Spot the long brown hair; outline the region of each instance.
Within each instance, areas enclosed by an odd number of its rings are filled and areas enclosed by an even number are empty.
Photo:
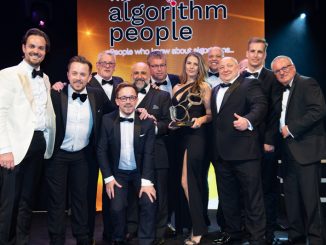
[[[181,84],[185,84],[187,82],[188,78],[187,74],[186,73],[186,65],[188,58],[192,56],[198,59],[198,73],[194,83],[191,88],[190,91],[194,93],[200,93],[202,98],[203,94],[203,90],[202,88],[204,81],[205,83],[205,78],[207,75],[207,71],[204,60],[203,56],[200,53],[196,52],[190,52],[185,58],[183,64],[183,69],[182,73],[180,77],[180,82]]]

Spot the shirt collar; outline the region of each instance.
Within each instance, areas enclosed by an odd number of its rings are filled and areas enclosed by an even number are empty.
[[[120,109],[119,111],[119,115],[120,117],[129,118],[133,118],[134,120],[135,116],[135,111],[129,115],[124,114]]]

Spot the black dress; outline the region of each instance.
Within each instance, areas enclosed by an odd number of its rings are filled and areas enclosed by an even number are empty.
[[[177,148],[176,160],[176,164],[178,164],[180,177],[180,181],[181,179],[182,168],[185,150],[187,153],[187,176],[189,200],[188,204],[192,224],[193,236],[204,235],[207,231],[207,227],[204,218],[203,211],[202,188],[202,178],[203,164],[206,146],[205,143],[205,128],[203,124],[200,128],[196,129],[189,127],[181,127],[175,130],[175,136]],[[176,111],[176,115],[178,119],[187,119],[198,118],[207,114],[202,100],[198,94],[194,94],[190,92],[190,88],[194,84],[190,84],[183,87],[176,92],[172,99],[172,103]],[[183,93],[178,101],[177,97],[181,92]]]

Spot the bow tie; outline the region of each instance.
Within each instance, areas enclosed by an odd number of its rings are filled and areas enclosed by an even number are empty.
[[[106,80],[102,79],[102,85],[108,84],[113,85],[113,79],[109,80]]]
[[[212,76],[219,77],[219,73],[216,73],[208,72],[208,76],[211,77]]]
[[[85,102],[87,98],[87,94],[82,94],[74,92],[73,91],[72,98],[74,100],[78,98],[79,98],[81,102]]]
[[[220,87],[224,88],[232,86],[231,85],[231,83],[220,83]]]
[[[167,85],[167,81],[166,80],[162,82],[155,82],[155,84],[156,86]]]
[[[146,90],[147,89],[143,88],[139,90],[138,93],[146,94]]]
[[[129,118],[119,117],[119,122],[129,122],[131,123],[135,120],[133,118]]]
[[[285,86],[284,85],[283,89],[284,93],[286,90],[290,90],[291,88],[291,86],[289,84]]]
[[[256,79],[258,77],[259,73],[257,72],[252,73],[247,71],[244,71],[243,73],[244,77],[254,76]]]
[[[32,74],[32,78],[35,78],[37,76],[43,77],[43,71],[41,70],[37,71],[36,69],[33,69]]]

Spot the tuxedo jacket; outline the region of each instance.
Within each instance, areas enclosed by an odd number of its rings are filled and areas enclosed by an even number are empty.
[[[180,83],[180,79],[179,76],[178,76],[174,74],[168,74],[168,76],[172,86],[172,89],[176,84]]]
[[[220,157],[225,160],[231,161],[234,160],[245,160],[256,159],[261,156],[261,147],[259,141],[259,134],[257,128],[263,121],[267,110],[267,101],[265,96],[257,79],[250,79],[239,76],[228,89],[225,94],[219,111],[217,113],[216,98],[220,85],[216,86],[213,90],[211,100],[211,104],[213,120],[212,121],[214,133],[213,137],[214,145],[214,159],[216,160]],[[253,126],[253,130],[240,131],[235,129],[232,122],[235,121],[234,112],[250,121],[251,125]]]
[[[157,127],[158,131],[156,136],[155,145],[155,168],[169,168],[168,155],[167,150],[165,145],[164,138],[168,133],[168,126],[171,121],[169,109],[171,105],[171,100],[169,92],[159,90],[151,87],[141,102],[138,106],[138,108],[145,108],[149,114],[155,116],[157,123]]]
[[[107,98],[115,105],[116,105],[115,100],[116,95],[115,92],[117,85],[123,82],[123,79],[121,77],[113,76],[112,75],[113,84],[113,88],[111,96],[111,98]],[[92,87],[93,87],[97,88],[101,90],[105,93],[105,92],[101,84],[101,81],[99,81],[93,76],[90,81],[88,85]],[[96,73],[95,74],[96,76]]]
[[[15,165],[19,164],[24,158],[31,143],[34,132],[36,119],[33,111],[35,106],[31,88],[28,79],[31,73],[28,73],[24,67],[23,62],[15,66],[7,68],[0,71],[0,149],[0,153],[13,152],[14,160]],[[44,73],[43,78],[47,93],[46,116],[44,136],[46,141],[46,149],[44,157],[46,158],[50,158],[53,152],[55,131],[55,116],[51,100],[50,93],[51,88],[48,76]]]
[[[102,115],[107,112],[112,111],[115,109],[114,105],[109,101],[105,93],[98,89],[86,86],[87,93],[87,97],[90,103],[91,110],[93,121],[93,126],[89,142],[90,146],[95,146],[98,138],[98,134],[100,129],[100,124],[102,119]],[[53,103],[54,110],[56,115],[56,121],[57,129],[55,137],[55,152],[59,150],[61,146],[65,136],[66,126],[67,122],[68,102],[68,85],[60,92],[51,89],[51,95]]]
[[[119,170],[120,149],[123,147],[121,144],[120,123],[119,118],[119,110],[103,116],[99,141],[97,147],[97,155],[101,171],[104,179],[115,175]],[[134,150],[137,169],[140,173],[142,178],[147,179],[154,182],[154,147],[155,135],[154,124],[152,119],[140,120],[138,114],[135,112],[134,129]]]
[[[289,97],[286,108],[285,122],[294,138],[290,136],[285,139],[284,142],[287,146],[287,148],[296,161],[301,164],[307,164],[319,161],[326,156],[326,140],[325,131],[323,123],[323,120],[326,114],[325,99],[318,83],[314,79],[296,74],[293,81],[292,86],[290,90]],[[276,109],[279,121],[282,109],[281,107],[283,92],[281,92],[275,96],[277,97]]]

